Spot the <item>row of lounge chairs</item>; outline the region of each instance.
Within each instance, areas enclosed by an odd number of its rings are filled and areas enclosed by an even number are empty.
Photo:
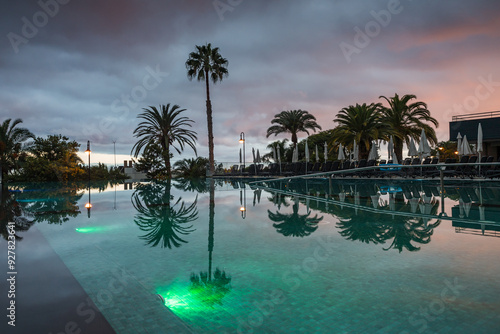
[[[227,175],[234,176],[296,176],[300,175],[333,172],[340,172],[333,175],[343,177],[347,176],[368,177],[390,177],[394,176],[403,177],[439,177],[441,171],[437,167],[439,160],[435,157],[422,160],[418,158],[406,158],[402,164],[393,164],[391,159],[390,161],[382,160],[379,161],[362,159],[359,162],[347,160],[343,161],[329,161],[322,163],[317,162],[313,163],[298,162],[292,163],[284,163],[280,165],[276,163],[271,163],[266,167],[262,164],[252,164],[245,168],[245,165],[234,165]],[[482,157],[481,162],[485,164],[480,167],[477,163],[478,156],[462,156],[457,164],[457,159],[446,159],[444,166],[446,167],[443,172],[446,177],[458,177],[462,178],[480,176],[492,178],[500,177],[500,166],[493,164],[493,157]],[[377,166],[379,168],[365,168]],[[500,162],[500,158],[496,162]]]

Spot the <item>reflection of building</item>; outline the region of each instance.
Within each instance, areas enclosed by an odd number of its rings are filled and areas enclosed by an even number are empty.
[[[146,173],[136,171],[134,167],[133,168],[132,160],[126,161],[128,160],[124,160],[124,166],[119,168],[123,170],[124,174],[128,176],[129,177],[128,181],[133,180],[137,181],[144,180],[147,178]]]
[[[456,141],[459,132],[462,137],[466,134],[468,142],[472,144],[477,142],[478,126],[480,122],[483,132],[483,156],[493,156],[495,160],[500,156],[500,111],[494,111],[492,112],[486,112],[453,116],[452,122],[449,123],[450,141]]]

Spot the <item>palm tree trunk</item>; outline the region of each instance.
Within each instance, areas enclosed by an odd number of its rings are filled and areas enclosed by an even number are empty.
[[[207,118],[208,134],[209,157],[209,177],[213,176],[214,172],[214,152],[213,131],[212,108],[210,98],[209,83],[208,70],[205,70],[206,92],[207,96],[206,105]]]
[[[169,148],[169,143],[167,138],[165,138],[165,150],[163,154],[164,156],[165,164],[167,175],[167,179],[170,180],[172,176],[171,173],[170,155]]]
[[[294,149],[297,145],[297,141],[298,141],[297,135],[296,133],[292,133],[292,138],[291,138],[293,145],[294,143]]]
[[[394,150],[397,157],[399,163],[402,163],[403,153],[403,141],[399,138],[395,137],[394,140]]]

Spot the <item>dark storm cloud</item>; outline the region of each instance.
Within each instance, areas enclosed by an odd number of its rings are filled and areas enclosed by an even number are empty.
[[[127,155],[134,142],[132,132],[137,124],[136,116],[144,107],[169,103],[181,105],[195,121],[199,139],[199,154],[207,156],[204,84],[187,80],[184,63],[194,46],[210,42],[220,48],[221,54],[229,60],[229,77],[222,82],[212,86],[212,101],[214,108],[215,153],[219,162],[237,155],[239,133],[244,130],[250,143],[263,149],[268,142],[282,137],[265,138],[265,132],[274,114],[290,109],[305,109],[314,114],[324,129],[332,128],[336,112],[349,104],[378,102],[378,96],[410,93],[427,102],[433,114],[443,125],[438,132],[444,139],[453,104],[474,93],[478,76],[500,78],[496,63],[498,51],[500,4],[490,1],[356,1],[234,1],[133,1],[104,1],[60,0],[57,12],[29,38],[23,36],[23,23],[43,19],[43,9],[37,1],[2,2],[0,25],[0,117],[22,117],[25,125],[38,135],[62,133],[84,143],[88,138],[104,152],[111,153],[113,140],[117,140],[117,151]],[[487,111],[500,102],[493,96],[480,102],[476,111]],[[357,28],[366,35],[366,27],[374,29],[364,45],[356,45]],[[8,33],[18,34],[28,42],[19,42],[16,53]],[[348,60],[341,47],[342,42],[357,48]],[[41,2],[53,5],[55,0]],[[390,18],[384,16],[389,10]]]

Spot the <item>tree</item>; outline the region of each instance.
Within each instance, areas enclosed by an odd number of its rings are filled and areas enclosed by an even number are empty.
[[[2,184],[7,177],[9,171],[14,168],[18,156],[21,150],[21,146],[23,142],[30,138],[34,138],[34,135],[26,128],[17,127],[18,124],[22,123],[22,119],[17,119],[12,122],[10,118],[4,121],[0,126],[0,173]]]
[[[381,105],[380,103],[376,104],[372,103],[368,105],[365,103],[361,105],[357,104],[355,106],[351,105],[340,110],[333,122],[338,122],[338,126],[334,129],[332,138],[334,142],[339,142],[346,146],[353,145],[355,139],[359,147],[360,158],[365,159],[367,158],[371,146],[372,140],[376,140],[382,137],[385,133],[383,125],[380,121],[381,117],[380,109]]]
[[[82,179],[86,173],[82,166],[83,162],[77,154],[80,146],[76,141],[69,141],[68,137],[60,135],[50,135],[46,138],[38,137],[32,142],[28,144],[27,149],[29,153],[24,163],[20,174],[18,178],[24,181],[61,181],[63,182]]]
[[[162,156],[165,162],[165,166],[168,180],[171,178],[171,169],[170,160],[171,148],[175,149],[179,154],[183,151],[185,145],[190,146],[196,154],[195,142],[197,138],[195,131],[188,129],[194,121],[180,114],[186,110],[176,105],[171,106],[169,104],[160,106],[160,111],[155,107],[143,108],[144,112],[137,116],[143,120],[134,131],[134,136],[139,139],[133,147],[132,151],[136,159],[142,149],[147,149],[149,145],[159,144],[162,150]]]
[[[438,143],[434,128],[426,123],[430,123],[436,127],[439,125],[437,120],[431,116],[426,103],[419,101],[410,103],[411,100],[416,99],[416,96],[411,94],[402,96],[402,99],[396,93],[395,96],[390,98],[383,96],[378,97],[385,99],[390,107],[382,107],[382,123],[387,130],[389,135],[393,135],[394,141],[394,150],[399,161],[402,161],[403,143],[409,144],[411,137],[418,142],[422,129],[423,129],[430,143],[434,144]]]
[[[196,157],[198,158],[185,159],[175,162],[174,167],[177,173],[181,176],[185,178],[197,178],[204,177],[206,173],[206,166],[209,162],[209,160],[205,158],[201,157]]]
[[[321,130],[321,126],[316,123],[316,118],[311,114],[307,111],[298,109],[300,110],[283,111],[280,113],[275,115],[273,121],[272,119],[271,124],[275,124],[268,128],[266,137],[270,137],[273,133],[275,136],[282,133],[289,133],[293,136],[291,138],[294,148],[297,144],[297,134],[300,132],[306,132],[309,136],[309,130],[312,130],[314,133],[317,129]]]
[[[208,133],[209,158],[210,166],[210,176],[214,174],[215,167],[214,160],[213,124],[212,115],[212,107],[210,97],[209,81],[211,80],[214,84],[228,76],[228,71],[227,69],[228,61],[220,55],[218,46],[213,48],[208,42],[206,45],[200,46],[196,46],[196,51],[189,54],[189,57],[185,64],[188,71],[187,75],[190,81],[194,78],[198,81],[205,81],[206,91],[206,106]]]
[[[153,143],[147,146],[146,146],[142,153],[142,155],[137,161],[135,165],[135,169],[140,172],[145,172],[148,178],[159,179],[163,179],[166,175],[166,170],[162,154],[162,150],[161,146],[157,143]],[[173,154],[170,154],[171,159],[172,158]]]

